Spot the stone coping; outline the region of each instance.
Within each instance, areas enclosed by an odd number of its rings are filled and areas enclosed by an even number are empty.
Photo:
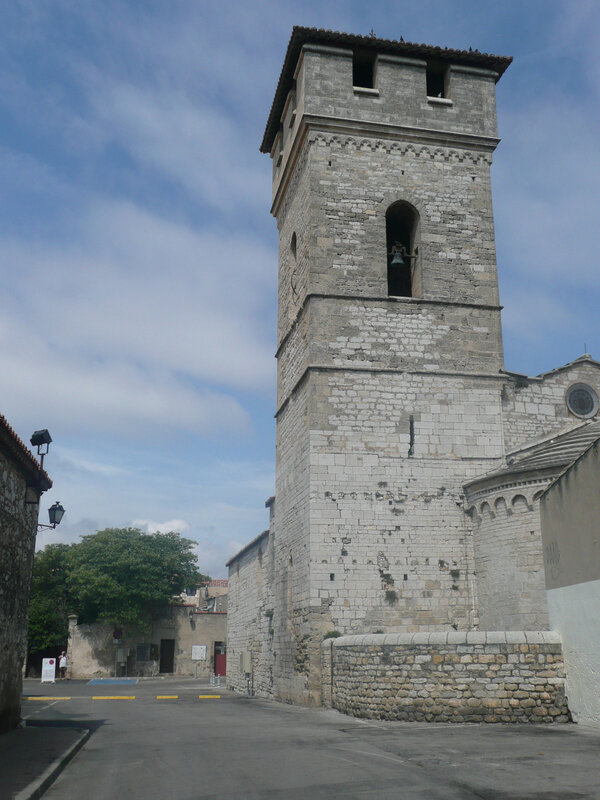
[[[333,647],[374,646],[453,645],[518,644],[561,644],[562,639],[559,633],[555,631],[438,631],[430,632],[348,635],[324,640],[323,647],[328,646],[331,641]]]

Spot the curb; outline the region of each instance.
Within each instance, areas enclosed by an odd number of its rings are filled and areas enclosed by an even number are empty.
[[[41,797],[44,793],[56,779],[68,763],[84,745],[91,735],[91,731],[88,729],[81,731],[78,739],[43,772],[41,776],[33,781],[26,787],[14,796],[14,800],[36,800]]]

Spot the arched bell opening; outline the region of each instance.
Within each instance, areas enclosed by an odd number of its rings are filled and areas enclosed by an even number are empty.
[[[410,297],[419,295],[420,287],[418,277],[418,251],[417,240],[419,216],[415,208],[402,200],[390,206],[386,213],[387,276],[388,280],[388,295],[398,297]]]

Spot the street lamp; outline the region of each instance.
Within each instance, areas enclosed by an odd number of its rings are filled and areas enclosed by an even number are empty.
[[[48,510],[50,524],[49,525],[38,523],[38,530],[46,528],[49,529],[55,529],[56,527],[61,521],[65,511],[64,507],[57,501]]]
[[[52,441],[52,437],[47,429],[41,429],[33,433],[30,440],[32,446],[37,447],[37,453],[40,458],[40,465],[37,492],[37,503],[39,504],[42,492],[42,481],[44,458],[49,449],[49,445]],[[38,523],[38,530],[45,529],[54,529],[60,523],[65,512],[64,507],[57,501],[48,509],[50,525]]]

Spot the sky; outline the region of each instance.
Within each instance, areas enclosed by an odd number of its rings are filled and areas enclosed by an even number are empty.
[[[46,522],[48,507],[58,499],[67,511],[59,529],[38,534],[38,548],[52,542],[72,542],[103,528],[133,526],[149,532],[175,530],[195,541],[201,570],[217,578],[226,576],[225,561],[268,525],[265,500],[274,493],[277,227],[269,212],[271,163],[258,149],[293,24],[417,42],[515,57],[496,89],[501,142],[494,157],[492,176],[506,369],[534,376],[588,352],[600,360],[598,253],[600,249],[600,2],[596,0],[385,0],[334,2],[171,0],[5,0],[0,13],[0,410],[26,443],[35,429],[48,428],[54,439],[45,463],[55,487],[43,496],[40,519]]]

